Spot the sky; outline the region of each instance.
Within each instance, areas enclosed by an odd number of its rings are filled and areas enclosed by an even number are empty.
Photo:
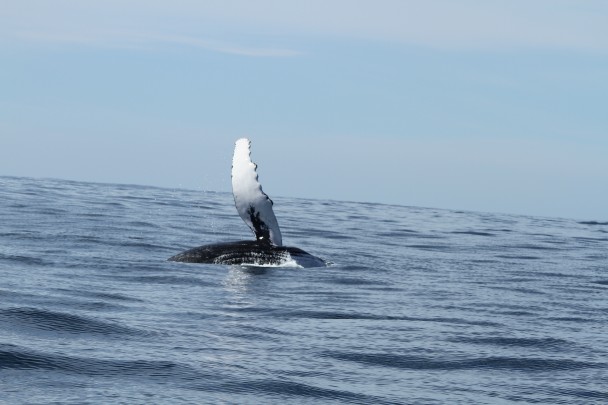
[[[403,205],[595,220],[608,220],[608,3],[604,0],[459,0],[336,0],[116,1],[22,0],[4,3],[0,9],[0,175],[58,178],[98,182],[139,184],[200,190],[231,191],[230,170],[234,141],[242,136],[252,139],[252,155],[265,191],[271,196],[374,202]]]

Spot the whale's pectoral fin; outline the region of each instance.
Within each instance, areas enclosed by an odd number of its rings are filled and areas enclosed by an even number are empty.
[[[258,240],[264,240],[274,245],[282,246],[282,239],[281,234],[277,220],[272,208],[273,202],[262,190],[256,170],[257,166],[251,161],[250,154],[250,141],[244,138],[236,141],[232,165],[232,180],[233,194],[237,210],[240,216],[252,230]]]

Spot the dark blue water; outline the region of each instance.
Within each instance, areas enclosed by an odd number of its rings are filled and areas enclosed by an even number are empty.
[[[0,404],[42,404],[331,403],[383,404],[510,403],[520,402],[560,404],[608,402],[608,228],[605,217],[581,221],[345,202],[273,198],[285,242],[335,263],[327,268],[251,268],[166,262],[168,257],[182,250],[207,243],[250,238],[249,230],[236,213],[231,194],[120,185],[0,177]]]

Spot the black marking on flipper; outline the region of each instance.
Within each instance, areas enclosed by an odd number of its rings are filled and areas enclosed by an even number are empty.
[[[268,227],[265,222],[260,219],[260,213],[256,211],[254,206],[250,205],[247,211],[249,215],[252,224],[254,228],[254,232],[257,240],[265,242],[270,243],[270,231]]]
[[[260,183],[259,185],[259,176],[257,172],[258,165],[257,164],[252,162],[254,166],[255,178],[256,182],[258,182],[260,191],[268,200],[273,207],[274,204],[271,198],[264,192],[262,187]]]
[[[260,192],[270,201],[271,205],[275,205],[274,204],[272,200],[263,190],[261,184],[259,184],[259,175],[257,172],[258,165],[256,163],[252,162],[250,162],[254,165],[255,179],[255,180],[259,185]],[[234,164],[230,167],[234,168]],[[251,155],[251,152],[249,152],[249,155]]]

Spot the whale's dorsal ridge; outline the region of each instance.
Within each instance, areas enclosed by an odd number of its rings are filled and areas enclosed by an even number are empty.
[[[255,235],[257,240],[266,241],[277,246],[282,246],[282,238],[278,223],[272,208],[273,202],[263,191],[256,171],[257,165],[251,161],[250,154],[250,149],[251,143],[247,138],[242,138],[236,141],[232,164],[232,185],[235,204],[237,211],[246,224],[251,228]]]

